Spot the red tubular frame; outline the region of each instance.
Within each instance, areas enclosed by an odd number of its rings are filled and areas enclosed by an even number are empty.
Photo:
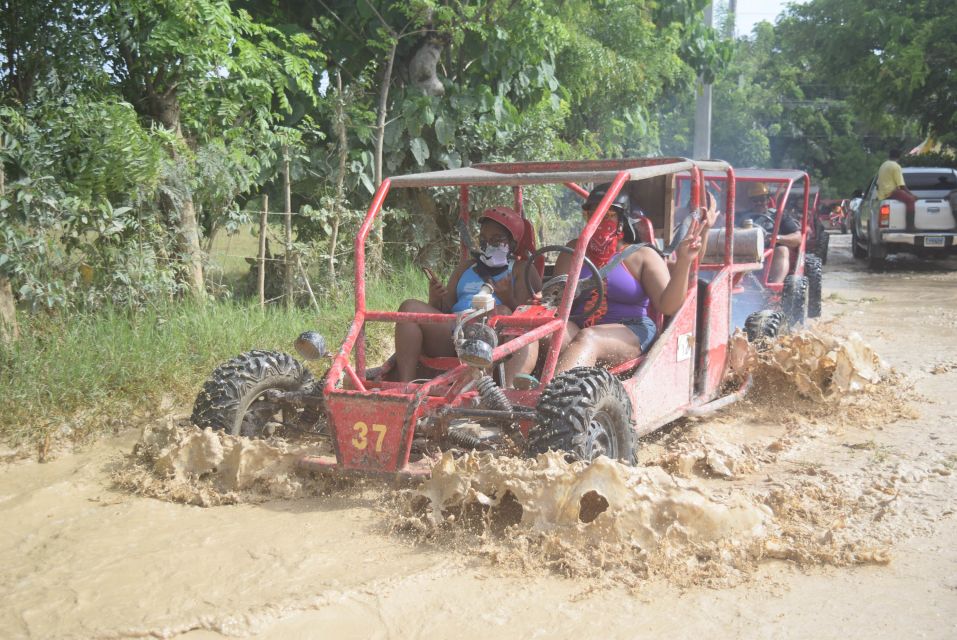
[[[355,239],[355,317],[331,366],[322,390],[328,401],[355,403],[338,405],[344,407],[365,407],[362,411],[373,411],[376,396],[408,404],[403,421],[401,441],[406,450],[398,456],[399,472],[407,461],[413,432],[420,417],[442,405],[452,401],[451,396],[457,393],[455,403],[467,402],[476,392],[460,393],[470,366],[452,361],[439,364],[452,367],[426,382],[392,383],[366,380],[366,351],[365,328],[367,322],[442,324],[455,322],[458,315],[442,313],[415,313],[368,310],[366,295],[366,242],[394,181],[386,178],[376,191]],[[561,163],[512,163],[494,166],[502,174],[535,171],[557,171],[555,183],[533,182],[544,184],[559,184],[577,171],[597,172],[604,182],[614,173],[609,188],[587,221],[576,242],[565,293],[557,310],[541,308],[525,309],[524,315],[492,316],[488,322],[495,327],[519,327],[526,331],[493,348],[492,358],[495,363],[533,343],[552,335],[552,345],[560,344],[564,336],[588,243],[614,200],[632,176],[642,180],[641,168],[671,164],[677,159],[664,158],[633,161],[591,161],[583,163],[570,163],[575,169],[562,174]],[[647,172],[643,175],[675,175],[675,171],[688,171],[691,176],[690,205],[696,209],[700,206],[704,187],[704,173],[697,164],[680,158],[685,164],[679,169],[668,168],[663,172]],[[731,239],[734,228],[734,171],[725,164],[729,186],[726,201],[727,212],[724,268],[734,268]],[[547,353],[541,377],[541,386],[547,385],[555,375],[559,349],[553,346]],[[459,183],[460,218],[469,224],[469,186]],[[518,402],[534,401],[534,392],[509,391],[509,397]],[[520,212],[523,207],[523,190],[512,181],[515,206]],[[571,181],[565,185],[581,197],[587,197],[587,190]],[[699,265],[695,258],[689,276],[692,286],[696,283]],[[678,315],[685,321],[689,317],[686,303]],[[394,183],[402,187],[415,186],[407,181]],[[676,325],[672,324],[665,334],[674,334]],[[344,437],[340,426],[334,426],[339,437]],[[347,411],[333,422],[350,417]],[[684,301],[695,298],[693,290]],[[585,180],[580,172],[574,179]],[[355,359],[354,366],[349,363],[353,354]],[[388,420],[397,420],[393,412]]]

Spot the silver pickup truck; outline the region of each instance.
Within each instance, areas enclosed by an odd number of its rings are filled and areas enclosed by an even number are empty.
[[[902,169],[906,187],[918,197],[913,218],[909,221],[904,203],[892,199],[877,200],[876,177],[871,181],[858,208],[854,213],[852,226],[852,251],[855,258],[867,258],[871,269],[881,269],[888,254],[905,252],[925,256],[957,252],[957,170],[946,168],[909,167]]]

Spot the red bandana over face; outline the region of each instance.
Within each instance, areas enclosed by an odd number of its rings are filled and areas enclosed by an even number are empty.
[[[619,242],[622,238],[623,234],[619,227],[617,215],[607,216],[598,226],[588,244],[586,251],[586,255],[599,269],[607,264],[615,254]]]

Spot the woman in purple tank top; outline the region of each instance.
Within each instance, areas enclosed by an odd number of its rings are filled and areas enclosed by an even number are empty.
[[[579,325],[572,321],[568,323],[556,373],[580,366],[613,366],[631,360],[647,350],[657,335],[657,327],[647,312],[651,303],[663,315],[672,315],[678,311],[686,296],[692,263],[702,248],[702,236],[706,236],[716,214],[711,201],[703,224],[693,221],[685,237],[673,254],[675,261],[668,263],[652,246],[644,246],[629,253],[606,274],[606,300],[599,311]],[[591,239],[585,254],[601,269],[631,245],[626,240],[634,241],[634,231],[629,223],[630,201],[627,194],[620,193]],[[582,207],[586,220],[607,192],[608,185],[600,185],[591,192]],[[556,275],[568,272],[572,256],[561,253],[555,267]],[[589,267],[583,267],[581,278],[590,276]],[[568,244],[574,247],[577,238]]]

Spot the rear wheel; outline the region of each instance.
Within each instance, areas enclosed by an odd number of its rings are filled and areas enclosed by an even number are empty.
[[[285,426],[298,430],[314,427],[321,417],[310,411],[301,411],[270,399],[268,392],[272,390],[285,391],[301,390],[315,383],[313,376],[293,356],[281,352],[254,350],[237,356],[215,369],[196,398],[191,420],[198,427],[225,431],[230,434],[251,437],[269,437]]]
[[[885,267],[886,247],[877,244],[869,237],[868,242],[867,256],[868,260],[868,268],[872,271],[882,271]]]
[[[784,279],[782,295],[782,310],[790,326],[803,325],[806,321],[808,314],[809,290],[809,282],[807,277],[803,276],[789,275]]]
[[[864,259],[867,255],[867,250],[860,245],[860,241],[855,230],[856,228],[854,224],[851,224],[851,242],[852,256],[856,259]]]
[[[806,255],[804,272],[808,280],[808,317],[813,318],[821,317],[822,309],[822,299],[823,269],[822,262],[818,256],[812,255]]]
[[[577,367],[558,375],[547,385],[538,403],[539,423],[529,431],[528,451],[533,455],[552,450],[565,452],[566,459],[591,461],[601,455],[633,463],[635,454],[635,441],[632,420],[632,404],[621,382],[605,369],[594,367]]]

